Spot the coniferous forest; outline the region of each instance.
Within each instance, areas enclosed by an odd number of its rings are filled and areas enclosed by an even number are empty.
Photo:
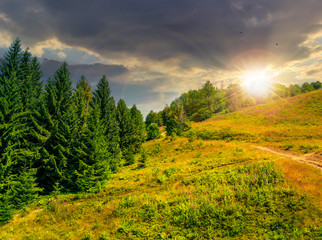
[[[277,96],[271,95],[258,99],[242,94],[239,84],[231,85],[226,89],[217,89],[208,81],[200,90],[193,90],[183,94],[160,112],[156,113],[152,111],[148,114],[144,122],[142,112],[134,105],[129,109],[122,98],[116,103],[112,95],[108,80],[103,75],[93,91],[85,76],[77,81],[76,88],[72,86],[68,64],[64,62],[52,77],[43,82],[39,60],[32,55],[28,48],[23,50],[19,39],[15,39],[1,60],[0,67],[0,223],[4,223],[11,219],[15,210],[22,208],[40,195],[63,193],[88,192],[99,192],[117,169],[123,165],[130,165],[134,163],[134,155],[143,152],[140,166],[145,167],[145,153],[141,150],[141,146],[145,141],[162,137],[159,127],[164,125],[168,136],[180,135],[190,128],[190,122],[202,121],[218,114],[234,111],[240,108],[264,102]],[[321,82],[316,82],[311,84],[305,83],[301,87],[297,85],[284,86],[280,84],[274,86],[276,94],[282,97],[294,96],[301,93],[321,88]]]
[[[42,73],[37,58],[32,56],[28,49],[22,51],[20,39],[16,39],[12,44],[1,61],[0,92],[0,221],[4,222],[11,218],[14,210],[22,207],[32,201],[40,194],[49,194],[55,192],[98,192],[120,165],[122,155],[129,155],[139,151],[141,144],[146,138],[145,127],[142,114],[134,105],[130,110],[122,99],[116,105],[107,80],[104,75],[98,83],[96,90],[92,91],[90,85],[84,75],[78,82],[75,89],[73,87],[67,62],[63,63],[53,76],[48,79],[45,83],[41,81]]]

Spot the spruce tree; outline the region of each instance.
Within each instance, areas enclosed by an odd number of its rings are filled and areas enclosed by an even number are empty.
[[[72,102],[72,93],[73,95],[72,83],[70,79],[70,74],[69,67],[65,61],[61,66],[56,72],[53,78],[48,79],[47,85],[45,86],[46,94],[45,93],[46,99],[46,105],[49,113],[52,119],[57,121],[61,120],[64,115],[66,114],[70,107]]]
[[[74,122],[73,113],[71,109],[72,103],[72,98],[73,90],[71,84],[69,69],[67,63],[63,63],[59,69],[55,73],[54,78],[50,78],[45,86],[44,107],[42,111],[44,125],[51,134],[45,144],[45,148],[42,152],[42,162],[37,173],[40,186],[44,188],[46,192],[52,191],[56,183],[63,184],[67,184],[68,180],[68,176],[66,174],[66,169],[70,155],[70,151],[72,147],[72,143],[71,139]]]
[[[117,105],[116,116],[119,127],[120,146],[123,152],[125,149],[133,151],[134,153],[134,149],[129,149],[131,145],[133,136],[132,135],[132,131],[131,118],[129,110],[126,105],[125,101],[122,99],[120,99]]]
[[[110,87],[105,75],[104,75],[97,85],[97,89],[93,93],[93,102],[99,107],[100,111],[100,119],[102,123],[104,128],[104,132],[108,143],[108,150],[111,154],[112,160],[112,170],[115,171],[119,165],[120,159],[120,143],[119,130],[118,123],[116,119],[116,110],[114,98],[111,96],[111,92]]]
[[[76,90],[74,96],[74,106],[76,113],[76,118],[78,122],[79,132],[80,130],[81,132],[87,122],[88,115],[89,117],[90,104],[92,100],[91,86],[90,85],[87,81],[83,75],[80,80],[77,84],[76,86]]]
[[[1,75],[4,79],[4,77],[9,78],[14,73],[18,74],[17,73],[19,70],[22,58],[22,52],[20,40],[17,38],[10,46],[8,51],[1,62],[0,71],[1,69]],[[1,85],[3,85],[5,83],[0,80]]]
[[[136,105],[133,105],[130,110],[131,128],[131,132],[130,136],[132,136],[131,143],[131,144],[133,147],[134,152],[137,153],[139,152],[142,144],[146,139],[146,135],[145,124],[144,122],[142,113],[137,109]]]
[[[20,68],[20,72],[18,77],[21,82],[21,89],[22,99],[24,110],[34,110],[39,103],[41,93],[42,95],[43,82],[41,81],[42,73],[40,69],[40,65],[37,58],[32,56],[28,49],[23,52]]]
[[[78,168],[75,172],[75,176],[76,178],[75,182],[78,191],[89,192],[99,192],[102,188],[110,176],[111,170],[111,155],[108,150],[108,143],[105,136],[104,131],[105,127],[103,122],[100,118],[100,107],[94,103],[91,108],[89,117],[88,118],[88,124],[86,133],[82,139],[82,144],[87,147],[83,147],[81,154],[84,157],[79,159],[79,164]]]
[[[37,111],[38,95],[32,95],[27,93],[41,92],[41,87],[40,78],[34,76],[41,76],[39,69],[32,69],[31,54],[26,50],[24,54],[22,53],[19,38],[13,42],[1,63],[0,88],[0,140],[1,144],[0,153],[0,195],[5,195],[6,203],[5,208],[10,210],[10,204],[16,208],[22,206],[36,197],[39,190],[36,183],[34,167],[38,158],[38,150],[41,148],[45,138],[43,130],[39,125],[37,117],[39,114]],[[24,187],[27,183],[28,187]]]
[[[146,117],[146,120],[145,121],[146,127],[150,126],[151,123],[157,123],[158,121],[158,117],[157,113],[156,113],[151,110]]]

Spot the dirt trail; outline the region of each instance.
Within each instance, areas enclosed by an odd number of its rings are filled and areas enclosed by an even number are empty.
[[[322,153],[317,152],[305,154],[303,155],[297,155],[293,153],[281,150],[272,149],[267,147],[253,145],[252,147],[259,149],[263,151],[269,152],[273,154],[278,155],[282,157],[305,163],[313,166],[321,170],[322,172]]]

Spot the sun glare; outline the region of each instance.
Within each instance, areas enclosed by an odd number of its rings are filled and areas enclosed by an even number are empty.
[[[245,90],[254,95],[260,95],[264,94],[269,90],[271,77],[263,70],[264,71],[253,71],[245,73],[244,77],[243,75],[242,78],[242,86]]]

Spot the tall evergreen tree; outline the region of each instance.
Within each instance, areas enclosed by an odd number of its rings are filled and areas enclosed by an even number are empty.
[[[72,83],[70,79],[70,72],[68,66],[65,61],[56,72],[53,78],[48,79],[47,85],[45,86],[46,94],[45,93],[46,99],[46,105],[47,109],[53,120],[61,120],[63,116],[69,109],[72,103],[72,93],[73,95]]]
[[[99,107],[100,111],[100,119],[102,123],[105,130],[104,131],[108,144],[108,150],[111,154],[112,160],[112,170],[115,171],[119,165],[120,159],[120,145],[119,128],[118,123],[116,117],[116,110],[114,98],[111,96],[111,92],[110,87],[105,75],[104,75],[99,82],[96,89],[93,93],[93,102]]]
[[[26,50],[24,54],[22,53],[19,38],[13,42],[1,63],[0,88],[0,141],[1,145],[0,150],[0,194],[6,194],[6,208],[12,204],[16,207],[21,206],[36,197],[37,193],[40,189],[36,187],[35,176],[34,178],[36,161],[38,158],[38,151],[41,147],[45,138],[43,129],[39,126],[37,116],[37,104],[38,96],[29,93],[41,92],[41,87],[40,78],[34,76],[41,76],[39,69],[32,69],[31,54]],[[0,196],[1,200],[5,198]],[[33,65],[36,65],[36,60]]]
[[[40,65],[37,58],[32,56],[28,48],[23,52],[20,68],[20,73],[18,77],[21,82],[21,89],[22,99],[24,110],[34,110],[38,106],[41,93],[42,95],[43,82],[41,81],[42,73],[40,69]]]
[[[105,129],[103,121],[100,118],[100,107],[94,103],[91,108],[86,131],[84,136],[81,140],[81,144],[84,146],[80,152],[82,157],[78,161],[79,164],[77,169],[75,171],[75,178],[76,190],[80,191],[89,192],[96,192],[100,191],[103,186],[110,176],[113,165],[111,155],[108,150],[109,145],[107,141],[104,132]]]
[[[119,125],[119,129],[120,145],[122,151],[130,147],[132,142],[131,119],[129,110],[126,105],[125,101],[122,99],[120,99],[117,105],[116,115],[117,121]]]
[[[74,106],[76,113],[76,120],[77,118],[79,128],[84,128],[88,117],[90,108],[90,104],[92,100],[91,86],[90,85],[86,80],[84,76],[82,76],[80,80],[77,84],[76,86],[76,90],[74,96]],[[80,131],[83,129],[77,129]]]
[[[76,180],[78,176],[78,172],[80,168],[81,162],[88,158],[88,154],[87,153],[88,147],[86,144],[86,137],[88,129],[88,120],[90,113],[90,103],[92,97],[89,84],[83,75],[78,83],[77,82],[75,93],[74,91],[73,100],[71,106],[67,112],[64,116],[65,122],[69,135],[64,138],[68,138],[68,143],[65,144],[68,149],[66,159],[67,157],[67,164],[64,170],[63,176],[60,183],[64,191],[75,191],[79,190],[80,186],[76,184]]]
[[[1,72],[1,76],[4,78],[10,78],[10,76],[14,73],[18,74],[16,73],[19,71],[20,65],[22,58],[22,54],[21,43],[19,39],[17,38],[10,46],[8,52],[4,55],[4,59],[1,62],[0,70]],[[5,83],[0,80],[0,82],[2,85]]]
[[[151,110],[146,117],[145,124],[146,124],[146,128],[148,128],[148,127],[151,123],[155,123],[159,126],[162,126],[163,124],[162,115],[162,111],[161,111],[157,113],[156,113]]]
[[[102,185],[108,178],[110,170],[110,154],[108,150],[108,144],[104,131],[105,129],[101,120],[100,119],[100,109],[96,104],[92,104],[92,108],[90,108],[91,97],[90,86],[84,76],[77,84],[75,93],[73,99],[73,104],[68,112],[70,125],[70,149],[67,166],[65,172],[66,177],[62,183],[66,190],[71,191],[99,191]]]
[[[145,124],[144,122],[142,113],[137,109],[136,105],[133,105],[130,110],[131,126],[131,134],[132,138],[131,140],[131,144],[133,147],[135,153],[139,152],[140,149],[142,144],[146,139],[146,131]]]
[[[67,63],[63,63],[59,69],[55,73],[54,78],[49,79],[45,87],[44,106],[42,114],[44,117],[45,126],[51,134],[46,143],[42,153],[42,162],[38,170],[38,180],[41,186],[48,192],[52,191],[56,183],[62,183],[67,180],[65,172],[70,154],[72,133],[74,121],[71,108],[72,104],[72,96],[73,92],[69,69]]]

